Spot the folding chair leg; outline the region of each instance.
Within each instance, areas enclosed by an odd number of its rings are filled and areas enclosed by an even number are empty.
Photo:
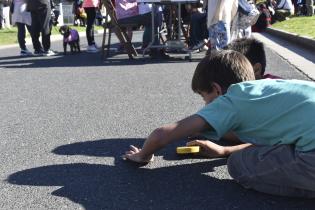
[[[107,48],[106,57],[108,57],[110,52],[111,37],[112,32],[112,28],[110,26],[109,30],[108,41]]]
[[[106,28],[104,25],[104,30],[102,42],[102,47],[101,52],[102,50],[101,55],[101,56],[102,61],[105,57],[105,49],[106,45],[105,47],[106,37]]]
[[[128,35],[126,31],[122,31],[123,35],[124,34],[126,41],[125,45],[126,49],[130,49],[127,51],[131,53],[135,56],[136,56],[138,55],[134,47],[131,42],[131,40],[130,40]]]

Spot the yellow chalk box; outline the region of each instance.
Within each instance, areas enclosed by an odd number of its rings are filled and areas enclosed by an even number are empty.
[[[176,149],[176,153],[179,154],[185,154],[198,153],[200,149],[200,147],[198,146],[185,146],[181,147],[177,147]]]

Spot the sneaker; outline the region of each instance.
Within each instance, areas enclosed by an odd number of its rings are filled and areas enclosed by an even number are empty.
[[[27,49],[23,50],[20,51],[20,56],[32,56],[33,55],[32,52],[31,52]]]
[[[197,44],[191,47],[191,50],[198,50],[205,46],[206,44],[206,43],[202,41],[203,42],[200,42]]]
[[[35,50],[33,54],[35,56],[43,56],[44,55],[44,51],[41,49],[39,50]]]
[[[151,49],[149,53],[149,56],[153,59],[169,59],[170,57],[170,56],[166,54],[163,50]]]
[[[89,45],[87,48],[87,52],[91,53],[95,53],[99,52],[99,49],[95,47],[94,43],[93,45]]]
[[[44,56],[53,56],[57,54],[57,53],[50,49],[44,52]]]
[[[201,52],[208,51],[209,48],[205,45],[203,46],[198,50]]]

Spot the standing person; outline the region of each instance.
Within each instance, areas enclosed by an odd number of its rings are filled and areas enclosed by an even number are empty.
[[[99,49],[96,44],[94,38],[94,24],[96,17],[96,12],[100,5],[100,1],[98,0],[84,0],[83,3],[83,7],[87,15],[86,28],[86,35],[88,43],[87,52],[94,53],[100,52],[99,51]]]
[[[209,49],[206,45],[208,36],[207,21],[207,12],[205,11],[201,11],[200,12],[198,8],[192,8],[191,11],[190,23],[190,27],[189,48],[192,50],[197,50],[204,51]]]
[[[74,26],[77,26],[78,25],[78,21],[79,21],[79,25],[85,27],[86,18],[86,14],[82,6],[83,2],[83,0],[76,0],[73,2],[73,6],[74,22]]]
[[[31,33],[34,49],[34,55],[40,55],[51,56],[57,54],[52,50],[50,49],[51,45],[51,41],[50,38],[52,26],[51,16],[51,12],[52,4],[51,0],[27,0],[27,10],[30,11],[31,15],[32,22],[31,29]],[[40,34],[42,37],[42,45],[39,40]]]
[[[231,40],[231,24],[236,16],[238,7],[238,0],[208,0],[208,8],[207,25],[209,33],[209,42],[208,44],[209,50],[219,50],[225,47]]]
[[[26,1],[24,0],[13,0],[14,8],[12,16],[12,25],[16,24],[18,31],[17,36],[19,45],[21,50],[20,53],[21,56],[29,56],[33,54],[26,48],[26,44],[25,40],[26,32],[25,27],[31,35],[31,15],[30,13],[26,11]]]
[[[4,28],[3,27],[2,25],[3,19],[3,0],[0,0],[0,29]]]

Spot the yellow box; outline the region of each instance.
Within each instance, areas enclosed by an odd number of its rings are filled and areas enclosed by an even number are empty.
[[[181,147],[177,147],[176,149],[176,153],[179,154],[185,154],[198,153],[200,151],[200,147],[198,146],[185,146]]]

